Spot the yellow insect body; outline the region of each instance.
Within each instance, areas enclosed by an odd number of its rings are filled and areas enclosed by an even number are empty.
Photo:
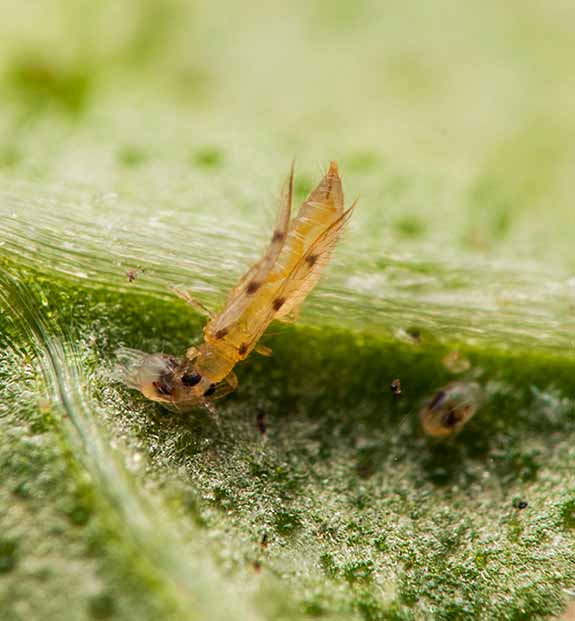
[[[336,164],[332,162],[325,176],[304,202],[295,218],[291,220],[291,209],[293,190],[293,167],[282,189],[279,214],[271,240],[262,259],[250,268],[230,294],[222,310],[211,318],[204,329],[204,342],[197,348],[191,348],[182,360],[163,354],[146,355],[126,349],[130,359],[122,372],[122,380],[128,385],[141,391],[146,397],[179,408],[198,404],[209,405],[208,397],[217,398],[235,389],[238,383],[232,370],[236,363],[246,358],[254,348],[263,350],[258,341],[272,320],[293,321],[297,316],[300,306],[317,282],[355,205],[344,211],[342,187]],[[179,294],[197,308],[198,303],[185,294]]]

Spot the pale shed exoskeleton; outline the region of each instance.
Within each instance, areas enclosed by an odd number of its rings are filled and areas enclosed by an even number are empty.
[[[456,381],[448,384],[438,391],[419,412],[421,423],[426,434],[438,438],[449,438],[460,432],[466,424],[475,414],[484,401],[484,392],[478,383],[467,381]]]
[[[336,163],[332,162],[325,176],[302,204],[295,218],[291,218],[293,187],[293,166],[281,192],[279,212],[271,240],[262,258],[246,272],[229,295],[224,307],[209,320],[204,329],[204,342],[198,347],[189,348],[184,358],[163,354],[147,354],[133,350],[121,349],[120,379],[127,385],[138,390],[146,397],[177,410],[199,405],[210,407],[211,401],[235,390],[238,382],[233,370],[237,362],[245,359],[253,349],[265,355],[272,353],[257,343],[272,320],[293,321],[297,318],[300,306],[317,282],[355,206],[345,209],[341,182]],[[175,291],[199,311],[209,315],[208,311],[186,293]]]

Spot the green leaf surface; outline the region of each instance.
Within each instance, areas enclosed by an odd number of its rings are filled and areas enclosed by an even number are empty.
[[[206,3],[148,1],[119,3],[60,2],[57,7],[6,2],[0,32],[0,291],[0,618],[5,619],[241,619],[441,619],[541,619],[561,614],[575,594],[575,400],[572,171],[575,160],[575,86],[571,74],[573,9],[565,4],[372,2]],[[117,383],[115,351],[121,346],[179,354],[201,339],[202,318],[169,291],[172,285],[184,286],[215,309],[246,268],[261,255],[272,226],[278,189],[295,155],[297,202],[303,199],[331,158],[339,162],[348,204],[359,194],[359,207],[334,259],[294,326],[272,326],[263,341],[274,350],[271,358],[252,356],[238,367],[239,389],[219,404],[217,420],[204,411],[172,414]],[[434,395],[453,381],[480,386],[479,410],[459,435],[441,442],[423,434],[418,414]],[[389,388],[396,378],[401,380],[401,396]]]

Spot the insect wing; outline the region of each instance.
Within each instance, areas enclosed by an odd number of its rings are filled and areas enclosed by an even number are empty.
[[[277,292],[274,302],[268,311],[261,319],[262,329],[254,334],[248,345],[250,351],[267,326],[280,312],[274,303],[284,298],[287,304],[292,298],[299,298],[300,304],[311,288],[306,286],[311,276],[329,261],[331,251],[335,245],[342,230],[349,219],[355,207],[356,202],[334,222],[318,236],[294,267]],[[303,290],[303,296],[297,294]],[[310,257],[315,257],[312,264]]]
[[[346,211],[323,233],[318,237],[305,254],[302,260],[295,266],[293,274],[289,278],[288,292],[282,296],[287,300],[275,315],[274,319],[290,322],[295,320],[299,313],[299,308],[320,277],[322,269],[329,262],[333,250],[345,225],[349,219],[354,208],[355,203]]]
[[[322,211],[330,211],[338,215],[343,212],[344,199],[341,181],[338,172],[337,163],[331,162],[328,170],[318,185],[309,195],[301,206],[298,212],[298,217],[314,219],[317,217],[316,213],[318,209]]]
[[[282,189],[280,203],[280,209],[271,241],[262,259],[251,268],[241,279],[238,285],[233,289],[223,310],[206,325],[206,333],[214,333],[227,328],[239,318],[252,301],[252,295],[263,283],[274,266],[283,248],[289,227],[292,201],[294,168],[293,163],[290,173]],[[255,286],[255,291],[250,292]]]

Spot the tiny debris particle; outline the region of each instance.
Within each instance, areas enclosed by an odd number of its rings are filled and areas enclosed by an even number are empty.
[[[126,275],[129,283],[133,282],[138,276],[139,270],[135,269],[136,268],[131,268],[126,271]]]
[[[422,344],[423,337],[421,332],[419,329],[412,327],[406,329],[402,328],[397,329],[395,333],[397,338],[404,342],[408,343],[412,345],[418,346]]]
[[[515,499],[513,502],[513,507],[517,509],[521,510],[525,509],[528,505],[528,502],[524,500],[519,500]]]
[[[257,426],[259,431],[261,435],[266,435],[267,432],[266,417],[265,413],[261,412],[257,414]]]
[[[395,396],[400,396],[402,392],[401,387],[401,383],[399,378],[395,378],[392,382],[391,381],[390,388],[392,392]]]
[[[415,328],[410,328],[406,331],[408,335],[414,341],[418,343],[420,343],[422,339],[421,331]]]
[[[284,240],[285,236],[285,234],[281,231],[276,230],[273,234],[272,239],[272,243],[277,243]]]
[[[215,338],[217,339],[221,339],[225,337],[228,333],[228,329],[226,328],[222,328],[215,333]]]
[[[318,258],[318,255],[314,254],[313,254],[306,257],[306,261],[310,267],[313,267],[315,264]]]

